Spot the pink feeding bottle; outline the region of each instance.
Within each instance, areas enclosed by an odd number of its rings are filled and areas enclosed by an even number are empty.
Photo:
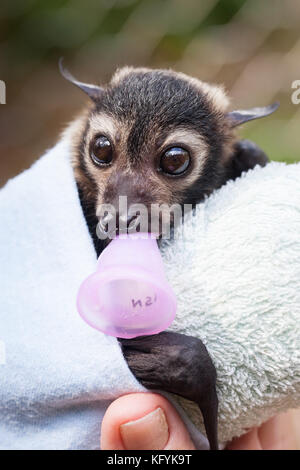
[[[77,308],[82,318],[91,326],[109,335],[122,338],[130,338],[158,333],[169,327],[175,317],[176,309],[176,298],[165,277],[163,262],[158,248],[156,239],[153,235],[146,233],[134,233],[130,234],[123,234],[114,238],[101,254],[97,263],[97,270],[84,281],[80,287],[77,300]]]

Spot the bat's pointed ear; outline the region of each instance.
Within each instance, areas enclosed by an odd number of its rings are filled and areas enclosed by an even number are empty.
[[[63,58],[62,56],[59,60],[59,68],[61,73],[64,78],[72,83],[78,87],[88,95],[93,101],[98,101],[101,96],[103,92],[103,88],[102,88],[98,86],[81,82],[74,78],[70,72],[64,67],[63,62]]]
[[[238,110],[227,113],[227,117],[231,122],[232,127],[235,127],[248,121],[264,117],[269,115],[276,111],[279,106],[279,102],[276,102],[268,106],[254,108],[247,110]]]

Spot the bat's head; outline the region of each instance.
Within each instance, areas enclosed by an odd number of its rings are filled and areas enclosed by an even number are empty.
[[[244,122],[268,114],[272,111],[271,107],[242,111],[228,112],[228,99],[222,88],[208,84],[186,75],[169,70],[157,70],[126,67],[117,71],[107,86],[101,87],[80,82],[70,75],[61,65],[61,70],[65,78],[81,88],[91,99],[91,106],[80,121],[73,138],[75,175],[80,188],[100,218],[100,232],[108,233],[108,223],[112,218],[113,208],[127,226],[135,226],[141,212],[136,211],[136,204],[143,204],[148,212],[147,221],[154,205],[160,205],[163,211],[174,205],[195,204],[223,183],[226,168],[230,160],[235,139],[235,127]],[[126,198],[127,214],[120,207],[120,197]]]

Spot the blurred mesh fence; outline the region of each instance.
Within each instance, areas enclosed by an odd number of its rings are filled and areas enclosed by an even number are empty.
[[[0,106],[0,184],[30,164],[48,147],[52,145],[63,128],[84,105],[86,97],[60,77],[57,66],[58,58],[64,56],[69,69],[82,81],[106,82],[116,67],[126,64],[159,67],[170,67],[208,81],[224,84],[232,99],[232,108],[264,105],[278,99],[281,103],[280,110],[271,117],[245,125],[241,130],[241,136],[253,139],[267,151],[271,158],[290,162],[300,160],[300,107],[291,102],[292,82],[300,78],[300,0],[105,0],[42,0],[1,0],[0,13],[0,79],[7,83],[7,104]]]

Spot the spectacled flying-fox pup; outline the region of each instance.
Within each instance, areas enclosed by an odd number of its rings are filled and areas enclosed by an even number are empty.
[[[107,86],[102,87],[79,82],[60,64],[60,69],[64,77],[83,90],[91,99],[90,104],[71,128],[73,167],[83,210],[98,256],[106,245],[96,234],[97,224],[104,233],[107,228],[107,214],[100,219],[96,216],[100,205],[109,203],[118,210],[119,196],[126,196],[128,209],[132,203],[143,203],[149,210],[151,204],[195,204],[230,179],[234,179],[257,164],[263,166],[268,162],[268,158],[260,148],[250,141],[237,139],[235,127],[245,122],[266,116],[277,109],[278,103],[265,107],[228,112],[229,101],[222,88],[170,70],[154,70],[143,68],[124,67],[116,72]],[[207,436],[212,450],[218,448],[217,425],[218,405],[215,368],[204,344],[197,338],[171,332],[163,332],[157,335],[120,340],[123,353],[132,372],[145,387],[174,393],[196,402],[202,412]],[[128,226],[133,221],[129,211],[125,214],[119,214]]]

